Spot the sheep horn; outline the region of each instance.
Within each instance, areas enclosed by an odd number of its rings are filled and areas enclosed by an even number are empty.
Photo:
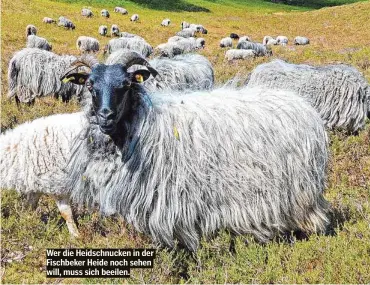
[[[62,80],[72,71],[80,67],[87,67],[90,69],[92,69],[95,65],[99,64],[98,60],[93,56],[89,55],[83,55],[78,59],[72,62],[70,68],[67,69],[61,77],[60,79]]]
[[[124,56],[124,65],[128,68],[135,64],[142,65],[148,68],[148,69],[153,76],[154,77],[158,76],[158,72],[149,64],[147,60],[142,57],[139,53],[132,51],[126,50]]]

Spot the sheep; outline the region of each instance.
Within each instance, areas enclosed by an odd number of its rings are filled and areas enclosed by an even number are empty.
[[[232,45],[232,38],[228,37],[224,37],[226,38],[221,39],[220,43],[220,47],[232,47],[233,43]]]
[[[115,7],[114,10],[114,12],[119,13],[123,15],[129,14],[128,13],[127,9],[120,7]]]
[[[231,33],[229,37],[233,39],[239,39],[239,36],[235,33]]]
[[[76,42],[76,46],[79,51],[83,53],[96,52],[100,51],[99,50],[99,41],[96,39],[92,37],[83,36],[79,36]]]
[[[356,69],[350,66],[342,64],[337,64],[317,67],[301,64],[291,64],[281,60],[276,60],[260,65],[251,73],[247,86],[252,87],[261,86],[269,88],[290,90],[295,92],[306,100],[317,110],[328,129],[341,129],[345,130],[349,133],[356,133],[364,127],[365,123],[367,109],[366,104],[366,96],[370,96],[370,87],[363,75]]]
[[[93,13],[90,9],[84,8],[83,8],[81,12],[81,15],[85,17],[93,17]]]
[[[286,46],[288,43],[288,38],[285,36],[279,36],[276,38],[277,44],[284,46]]]
[[[197,90],[212,89],[214,82],[214,71],[211,64],[208,59],[203,56],[196,54],[188,54],[184,55],[180,55],[170,59],[164,58],[155,58],[149,61],[149,64],[158,71],[159,75],[155,78],[151,78],[144,82],[143,84],[147,90],[154,91],[161,90],[159,91],[172,90]],[[123,64],[126,62],[126,58],[131,55],[131,51],[124,49],[120,49],[110,55],[104,64],[110,65],[119,63]]]
[[[196,30],[196,32],[199,32],[203,34],[207,34],[208,32],[202,25],[196,24],[190,24],[189,28]]]
[[[107,35],[108,29],[106,25],[100,25],[98,31],[100,35],[105,36]]]
[[[52,50],[52,46],[45,38],[39,37],[35,35],[29,35],[27,39],[27,48],[37,48],[42,49],[47,51],[51,51]]]
[[[119,37],[123,37],[130,38],[138,37],[142,38],[141,37],[135,34],[130,33],[126,32],[120,32],[119,35]]]
[[[251,41],[251,38],[248,36],[242,36],[241,38],[240,36],[238,43],[245,41]]]
[[[274,38],[270,36],[265,36],[263,39],[262,45],[263,44],[264,45],[268,45],[268,43],[271,39],[273,42]]]
[[[297,36],[294,40],[294,44],[297,45],[306,45],[310,43],[310,40],[308,38],[300,36]]]
[[[110,16],[110,14],[108,10],[104,9],[102,9],[100,15],[101,13],[102,18],[103,17],[109,18]]]
[[[270,48],[271,47],[265,46],[263,44],[246,41],[241,41],[243,42],[239,42],[237,46],[237,49],[247,49],[247,50],[251,49],[255,51],[257,56],[268,56],[272,55],[272,52]]]
[[[170,37],[167,42],[169,43],[174,42],[176,42],[180,40],[184,39],[184,37],[176,36],[172,36],[174,37]]]
[[[176,33],[176,35],[182,37],[186,38],[193,37],[195,36],[196,30],[192,28],[184,28],[184,29]]]
[[[29,24],[28,26],[27,24],[26,31],[26,40],[28,36],[31,35],[36,35],[37,33],[37,28],[33,25]]]
[[[52,23],[56,23],[57,22],[53,19],[49,17],[44,17],[43,19],[43,23],[52,24]]]
[[[76,60],[76,57],[67,55],[60,56],[48,51],[34,48],[25,48],[15,53],[9,63],[8,76],[9,91],[8,96],[10,98],[15,98],[17,102],[28,103],[33,102],[36,97],[41,97],[53,95],[57,97],[61,96],[64,102],[68,102],[73,95],[76,95],[78,98],[82,96],[83,90],[76,85],[60,82],[59,78],[64,70],[74,61]]]
[[[174,42],[171,42],[159,45],[156,48],[156,50],[161,56],[166,57],[171,57],[185,53],[193,52],[198,50],[204,48],[205,44],[205,40],[202,38],[185,38]]]
[[[78,237],[79,233],[73,218],[68,195],[63,187],[55,188],[53,182],[66,166],[67,160],[71,154],[70,147],[72,140],[75,139],[87,123],[83,112],[72,114],[61,114],[40,118],[33,121],[25,123],[0,135],[0,177],[2,189],[14,189],[27,196],[33,209],[36,208],[38,200],[42,194],[53,196],[56,200],[57,205],[62,216],[65,220],[69,231],[72,237]]]
[[[58,20],[58,26],[62,26],[66,28],[67,29],[75,30],[75,26],[72,21],[68,19],[63,16],[60,16]]]
[[[184,20],[181,24],[181,28],[182,30],[186,28],[189,28],[190,26],[190,24],[185,21]]]
[[[170,19],[167,18],[163,20],[161,24],[161,26],[169,26],[170,24]]]
[[[55,185],[62,185],[76,204],[90,206],[97,203],[102,214],[119,214],[138,231],[150,235],[154,242],[170,247],[179,244],[192,251],[196,251],[199,247],[201,237],[211,237],[223,228],[234,234],[250,234],[263,243],[282,233],[300,230],[306,233],[324,232],[329,221],[327,216],[329,204],[323,196],[325,185],[328,156],[327,135],[321,119],[315,110],[301,98],[288,91],[246,88],[238,90],[217,89],[210,92],[198,91],[191,94],[159,96],[147,94],[139,83],[158,73],[137,53],[123,65],[93,64],[92,72],[84,77],[86,84],[95,99],[87,116],[89,124],[73,143],[71,150],[74,155],[70,157],[62,179],[55,181]],[[146,64],[147,70],[128,71],[133,64]],[[73,73],[68,73],[63,78],[78,83]]]
[[[111,26],[111,37],[115,36],[119,36],[119,30],[118,25],[114,24]]]
[[[253,50],[235,49],[228,49],[225,54],[225,58],[229,61],[237,59],[244,59],[253,58],[256,56],[256,52]]]
[[[135,51],[146,57],[150,56],[153,52],[153,50],[152,46],[145,41],[142,37],[136,36],[134,37],[121,37],[117,39],[113,39],[108,42],[107,52],[110,54],[119,49],[126,48],[130,50]]]
[[[133,14],[130,19],[130,21],[135,22],[137,22],[139,19],[139,15],[137,14]]]

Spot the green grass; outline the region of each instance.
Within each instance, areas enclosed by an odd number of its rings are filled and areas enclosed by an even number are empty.
[[[133,270],[131,279],[47,279],[45,271],[45,249],[56,247],[90,247],[99,248],[152,247],[150,239],[137,233],[129,227],[126,235],[121,234],[122,226],[115,217],[102,218],[96,213],[77,211],[76,216],[82,236],[81,240],[72,240],[53,200],[44,196],[35,212],[27,208],[23,200],[16,192],[6,189],[1,190],[1,279],[3,283],[224,283],[370,283],[370,278],[370,122],[358,136],[346,136],[340,133],[331,133],[331,159],[328,177],[328,185],[325,195],[333,207],[333,223],[337,235],[323,236],[312,236],[307,240],[297,241],[293,244],[276,241],[261,246],[248,236],[238,237],[236,243],[237,254],[233,256],[229,251],[229,235],[223,231],[214,239],[202,242],[203,246],[194,257],[182,252],[159,250],[153,270]],[[209,31],[206,36],[206,48],[201,53],[210,59],[215,69],[217,84],[222,84],[237,74],[244,77],[258,64],[271,60],[266,58],[230,63],[224,61],[224,51],[218,47],[219,40],[231,32],[248,35],[260,42],[264,35],[287,35],[291,41],[296,35],[307,35],[311,40],[311,46],[297,47],[290,45],[286,48],[273,47],[274,58],[282,58],[295,63],[324,64],[343,61],[356,67],[370,80],[370,30],[366,27],[369,17],[370,1],[313,11],[311,6],[298,7],[293,5],[276,4],[261,0],[213,0],[174,1],[169,7],[164,5],[167,1],[109,1],[97,0],[85,1],[11,0],[4,0],[2,4],[1,55],[2,69],[1,130],[12,128],[25,121],[56,113],[74,112],[79,108],[76,102],[67,105],[49,98],[38,100],[34,106],[17,108],[14,102],[7,100],[7,66],[13,53],[25,46],[24,30],[26,25],[32,23],[38,27],[40,35],[51,41],[56,53],[78,54],[74,43],[79,35],[91,35],[99,39],[102,46],[110,40],[96,34],[99,24],[118,24],[122,30],[140,34],[154,46],[165,41],[177,31],[182,20],[204,24]],[[130,14],[138,12],[142,20],[138,23],[130,23],[128,17],[112,13],[110,20],[97,16],[91,19],[81,18],[80,11],[83,6],[91,6],[96,16],[103,7],[112,10],[117,4],[127,7]],[[61,14],[75,21],[76,31],[67,31],[52,25],[44,25],[40,22],[44,16],[58,18]],[[159,27],[160,21],[168,16],[174,24],[167,28]],[[329,1],[319,1],[327,5],[348,3],[353,1]],[[193,12],[189,7],[201,7],[210,11]],[[186,270],[189,279],[184,279]]]

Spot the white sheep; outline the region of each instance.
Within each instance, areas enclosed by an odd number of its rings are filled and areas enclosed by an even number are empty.
[[[232,47],[233,43],[232,42],[232,38],[228,37],[224,37],[226,38],[222,38],[219,45],[223,48],[224,47]]]
[[[225,54],[225,58],[229,61],[239,59],[246,59],[253,58],[256,56],[256,52],[253,50],[235,49],[228,49]]]
[[[52,45],[44,38],[34,35],[29,35],[27,38],[27,43],[26,47],[29,48],[37,48],[42,49],[47,51],[51,51],[52,49]]]
[[[185,53],[195,52],[196,51],[200,49],[203,49],[205,45],[205,40],[202,38],[191,38],[193,37],[189,38],[180,39],[177,41],[169,42],[162,44],[161,44],[156,47],[156,51],[162,56],[167,57],[171,57]]]
[[[37,33],[37,28],[33,25],[30,24],[26,26],[26,40],[28,36],[31,35],[36,35]]]
[[[49,17],[44,17],[43,19],[43,23],[52,24],[52,23],[56,23],[57,22],[53,19]]]
[[[127,9],[126,9],[122,7],[115,7],[114,10],[114,12],[119,13],[123,15],[129,14],[128,13]]]
[[[103,17],[109,18],[110,16],[110,14],[108,10],[104,9],[102,9],[100,15],[101,13],[102,18]]]
[[[184,28],[184,29],[176,33],[176,35],[182,37],[186,38],[193,37],[195,36],[196,30],[192,28]]]
[[[105,25],[100,25],[98,31],[100,35],[105,36],[107,35],[108,31],[108,27]]]
[[[257,56],[268,56],[272,55],[271,47],[263,45],[263,44],[246,41],[241,41],[243,42],[239,42],[237,46],[237,49],[244,49],[249,50],[251,49],[255,51]]]
[[[146,40],[139,36],[134,35],[136,36],[132,37],[121,37],[117,39],[113,39],[108,42],[107,50],[108,54],[110,54],[118,50],[118,49],[122,49],[125,48],[139,53],[145,57],[149,56],[153,53],[153,49],[151,45],[145,41]]]
[[[112,38],[114,36],[119,36],[119,29],[118,25],[114,24],[111,26],[111,34]]]
[[[169,26],[171,21],[169,21],[171,20],[167,18],[163,20],[162,21],[161,26]]]
[[[76,46],[78,50],[82,53],[97,52],[99,51],[99,41],[96,39],[92,37],[83,36],[79,36],[76,42]]]
[[[81,12],[81,15],[85,17],[93,17],[93,13],[90,9],[84,8],[83,8]]]
[[[137,22],[139,19],[139,15],[138,14],[134,14],[130,17],[130,21],[135,22]]]
[[[238,43],[245,41],[251,41],[251,38],[248,36],[242,36],[241,38],[240,36]]]
[[[310,43],[310,40],[308,38],[300,36],[297,36],[294,40],[294,44],[297,45],[306,45]]]
[[[286,46],[288,43],[288,38],[285,36],[279,36],[276,38],[277,44],[284,46]]]

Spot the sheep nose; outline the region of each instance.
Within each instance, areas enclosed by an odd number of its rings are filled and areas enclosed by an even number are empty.
[[[111,120],[113,120],[115,116],[115,113],[111,110],[107,108],[103,108],[98,114],[99,118],[106,121]]]

